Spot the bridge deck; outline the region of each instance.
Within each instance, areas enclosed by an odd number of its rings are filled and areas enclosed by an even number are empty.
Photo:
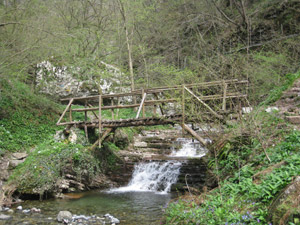
[[[200,118],[200,121],[211,121],[211,118],[219,120],[224,119],[224,115],[230,111],[240,110],[242,106],[241,101],[247,98],[247,89],[248,81],[239,81],[235,79],[233,80],[225,80],[183,85],[179,86],[144,89],[133,91],[129,93],[123,93],[62,99],[62,103],[68,101],[68,104],[58,121],[56,125],[63,126],[84,128],[87,137],[88,135],[87,127],[98,128],[99,132],[99,138],[92,148],[94,148],[98,143],[100,148],[102,142],[109,134],[113,130],[120,127],[145,126],[172,124],[180,124],[182,128],[191,134],[199,141],[205,145],[206,141],[202,138],[185,123],[192,118]],[[127,108],[138,109],[135,118],[117,120],[119,111]],[[171,103],[174,105],[174,115],[167,115],[165,106]],[[84,121],[75,121],[73,113],[84,113]],[[103,119],[102,111],[107,110],[111,113],[112,120],[107,120]],[[84,108],[71,108],[74,103],[84,105]],[[88,113],[93,113],[94,120],[89,120]],[[153,110],[149,117],[145,114],[148,110]],[[159,108],[161,117],[157,117],[156,111]]]
[[[102,119],[101,124],[103,128],[114,128],[122,127],[143,126],[147,126],[160,125],[173,124],[177,123],[182,120],[182,115],[180,114],[176,114],[178,115],[173,115],[158,117],[135,118],[128,119],[112,120],[103,120]],[[99,120],[95,120],[91,121],[75,121],[62,123],[58,124],[61,126],[65,126],[67,125],[71,126],[75,126],[79,128],[89,127],[98,128],[99,126]]]

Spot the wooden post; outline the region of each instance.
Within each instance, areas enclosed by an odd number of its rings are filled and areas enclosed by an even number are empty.
[[[101,124],[102,126],[101,122],[102,124],[101,117],[101,113],[102,99],[102,95],[99,95],[99,116],[98,114],[99,120],[98,118],[99,124],[98,123],[99,127],[99,148],[101,148]]]
[[[183,126],[185,123],[185,87],[186,86],[182,85],[182,132],[183,136],[184,134],[185,127]]]
[[[85,135],[88,140],[88,132],[86,123],[88,118],[87,117],[87,111],[85,111],[85,119],[84,123],[85,121],[84,127]],[[87,108],[87,100],[85,100],[85,108]]]
[[[87,111],[85,111],[85,123],[87,120]],[[85,100],[85,108],[87,108],[87,100]]]
[[[117,107],[120,103],[120,98],[118,96],[117,101]],[[119,116],[119,109],[117,109],[116,116],[117,119]]]
[[[111,109],[112,119],[113,121],[114,119],[114,109]],[[111,102],[111,106],[114,106],[114,100],[113,102],[114,99],[112,97]]]
[[[223,82],[223,90],[224,88],[223,95],[223,99],[222,110],[225,111],[226,111],[226,104],[227,90],[227,84],[224,80]]]
[[[144,105],[145,99],[143,99],[142,106],[142,117],[145,118],[145,103]],[[144,89],[142,89],[142,98],[144,98],[144,94],[145,94]],[[146,96],[147,95],[145,95],[145,96]]]
[[[70,104],[69,113],[69,119],[71,123],[72,121],[72,111],[71,106]]]

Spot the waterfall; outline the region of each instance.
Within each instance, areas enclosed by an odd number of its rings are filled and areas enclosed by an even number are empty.
[[[169,160],[167,161],[160,161],[141,162],[135,165],[133,174],[132,178],[127,186],[113,189],[109,190],[110,193],[119,192],[134,192],[138,191],[143,192],[155,192],[164,194],[169,192],[171,188],[172,184],[176,183],[179,175],[182,163],[176,160]],[[202,147],[199,142],[193,142],[189,139],[179,138],[181,139],[177,139],[177,144],[179,144],[183,147],[176,151],[174,148],[170,156],[175,157],[203,157],[206,153],[206,149]]]
[[[142,162],[136,165],[135,165],[133,174],[131,180],[127,186],[111,190],[113,192],[118,192],[139,191],[147,191],[163,193],[168,193],[170,190],[172,184],[176,183],[180,170],[181,162],[173,161],[169,161],[165,162]]]
[[[206,149],[197,141],[192,142],[190,139],[182,138],[178,138],[176,142],[182,145],[182,147],[178,150],[175,149],[177,148],[173,148],[171,155],[171,156],[176,157],[185,157],[198,158],[202,157],[207,153],[207,149]]]

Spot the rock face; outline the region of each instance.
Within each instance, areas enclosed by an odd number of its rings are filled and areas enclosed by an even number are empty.
[[[162,130],[158,131],[142,131],[140,135],[135,135],[133,145],[129,147],[129,150],[121,150],[117,152],[118,157],[123,158],[123,163],[119,164],[118,169],[108,173],[109,177],[120,185],[126,185],[132,176],[135,164],[141,161],[147,162],[148,161],[154,162],[152,161],[164,162],[171,159],[169,155],[172,151],[173,146],[176,149],[182,147],[182,143],[176,142],[177,138],[181,136],[181,130]],[[172,160],[180,161],[182,164],[177,182],[177,183],[172,186],[171,191],[188,191],[187,183],[189,188],[202,189],[205,187],[208,189],[213,189],[216,185],[216,179],[209,171],[205,157],[188,160],[184,158],[172,158]]]
[[[69,67],[63,66],[57,67],[53,65],[48,61],[44,61],[38,64],[37,63],[36,82],[36,88],[42,93],[61,98],[63,97],[76,96],[86,96],[100,93],[99,92],[99,87],[100,85],[101,93],[106,94],[116,92],[126,91],[126,88],[120,88],[123,90],[118,90],[121,85],[121,81],[124,77],[121,71],[117,68],[112,65],[108,64],[104,62],[100,62],[102,68],[100,69],[96,71],[84,71],[78,67]],[[99,74],[99,70],[100,70],[100,75],[96,76],[93,74]],[[125,81],[124,85],[128,87]]]
[[[67,223],[72,221],[72,213],[68,211],[60,211],[57,217],[57,221],[59,222],[63,222]]]
[[[300,207],[299,203],[300,189],[300,176],[299,176],[295,178],[293,182],[284,189],[272,203],[269,208],[269,211],[270,219],[274,225],[284,224],[288,224],[288,222],[292,222],[297,225],[300,219]]]
[[[68,140],[70,143],[75,144],[87,145],[89,142],[86,137],[83,130],[82,130],[78,128],[72,127],[67,133],[64,131],[57,131],[57,132],[54,136],[54,140],[59,142],[60,141]]]

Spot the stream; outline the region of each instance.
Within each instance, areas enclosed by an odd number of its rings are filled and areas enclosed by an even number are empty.
[[[13,217],[6,221],[0,221],[0,225],[5,224],[9,225],[16,224],[58,224],[57,219],[57,214],[61,211],[69,210],[72,214],[90,216],[91,220],[84,220],[73,224],[104,224],[102,218],[108,213],[119,220],[120,224],[139,225],[159,224],[163,215],[163,208],[167,206],[170,200],[178,195],[169,192],[172,184],[176,183],[181,167],[181,162],[174,160],[173,157],[195,157],[199,158],[205,155],[205,150],[199,143],[184,139],[178,139],[177,142],[180,143],[181,148],[174,148],[170,156],[172,159],[165,161],[157,161],[141,162],[135,165],[133,174],[128,186],[107,190],[68,194],[70,198],[62,199],[53,199],[42,201],[26,201],[20,205],[25,209],[37,208],[41,209],[41,213],[25,213],[20,210],[16,209],[17,205],[12,209],[16,212],[11,215]]]

